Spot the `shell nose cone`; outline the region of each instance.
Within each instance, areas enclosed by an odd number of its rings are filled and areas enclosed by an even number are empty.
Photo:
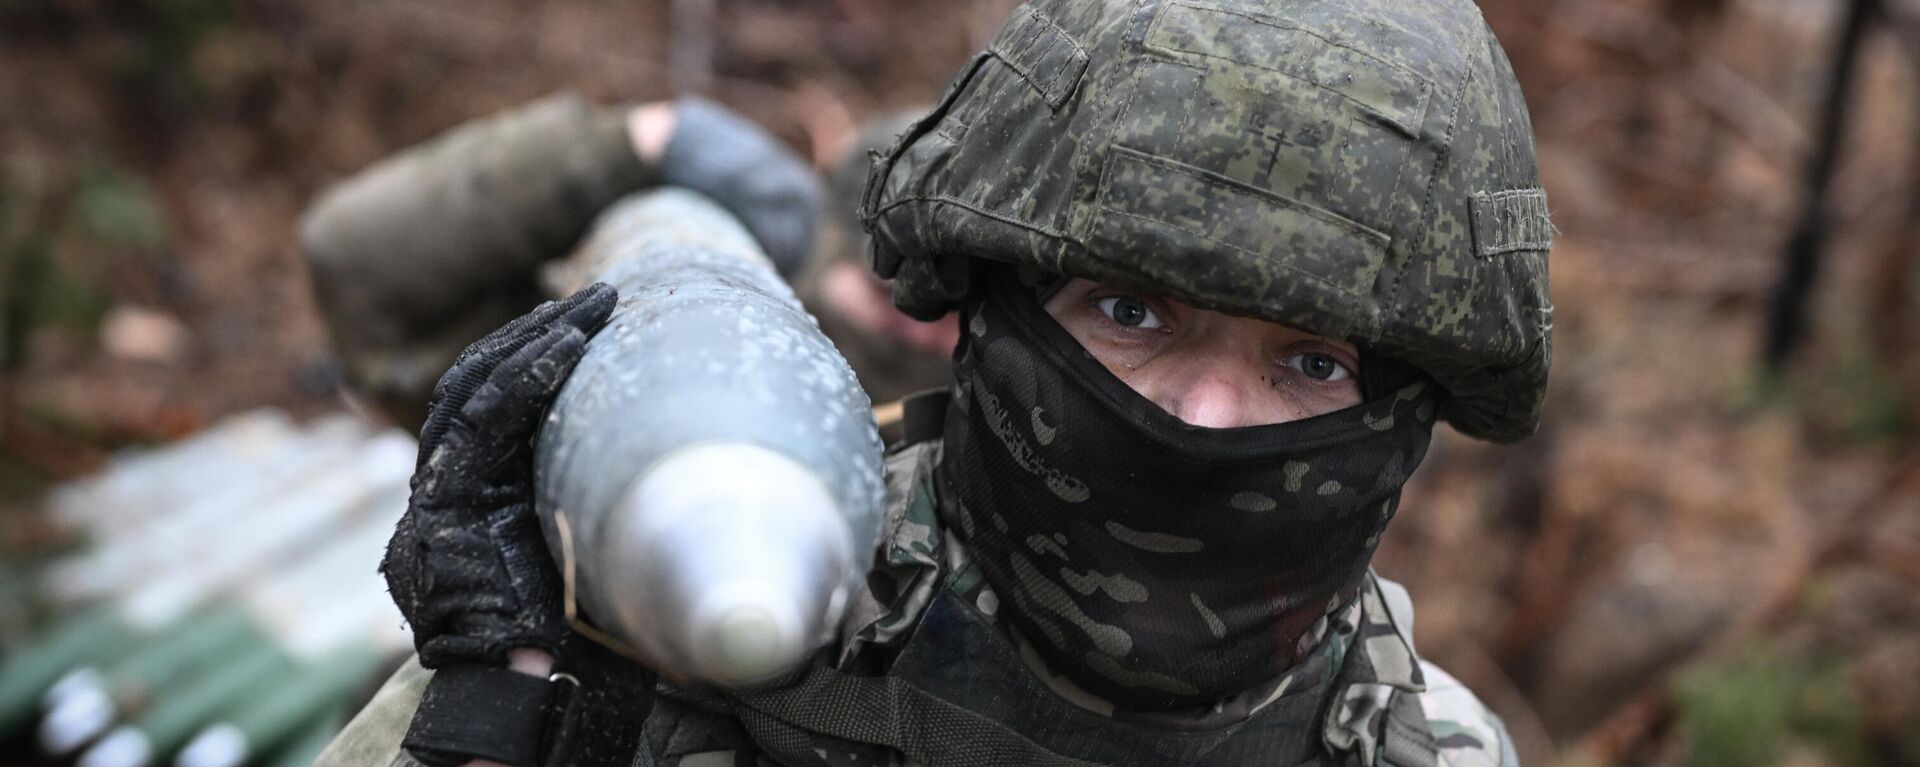
[[[114,730],[81,756],[77,763],[78,767],[144,767],[152,762],[152,745],[144,734],[127,725]]]
[[[746,443],[715,443],[685,449],[660,461],[635,485],[610,541],[614,572],[629,573],[634,598],[612,606],[617,624],[658,671],[731,687],[747,686],[773,679],[804,662],[810,654],[830,641],[857,575],[849,523],[825,485],[808,468],[779,453]]]
[[[246,761],[249,747],[245,734],[232,724],[221,723],[204,731],[184,747],[174,762],[174,767],[238,767]]]
[[[48,754],[62,756],[70,754],[104,732],[113,724],[116,713],[114,703],[107,691],[94,687],[73,690],[51,708],[41,723],[38,735],[42,747]]]
[[[741,686],[761,682],[776,676],[799,661],[796,652],[803,644],[790,622],[777,619],[772,611],[760,606],[741,606],[729,610],[713,623],[696,645],[696,662],[711,679],[724,685]]]

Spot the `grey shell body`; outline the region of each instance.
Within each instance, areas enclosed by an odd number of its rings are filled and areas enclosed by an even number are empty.
[[[668,190],[630,198],[606,212],[576,260],[576,273],[587,280],[609,282],[621,295],[611,322],[595,336],[557,399],[536,442],[538,507],[555,553],[574,578],[578,602],[593,617],[650,609],[671,612],[674,603],[698,601],[683,593],[659,602],[659,589],[698,590],[709,583],[665,583],[756,546],[780,546],[784,542],[764,540],[778,523],[695,541],[635,540],[629,495],[650,468],[695,446],[746,443],[786,457],[823,483],[850,536],[821,534],[851,544],[852,558],[819,575],[844,592],[863,569],[878,533],[882,496],[881,446],[867,398],[850,369],[735,219],[691,191]],[[665,555],[708,558],[673,573],[657,572]],[[755,483],[758,476],[720,477],[719,482]],[[672,547],[666,554],[635,549],[646,545]],[[566,545],[554,520],[566,516]],[[770,488],[761,495],[779,497],[782,488]]]

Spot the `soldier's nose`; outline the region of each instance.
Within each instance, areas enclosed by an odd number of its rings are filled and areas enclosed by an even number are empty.
[[[1229,428],[1247,425],[1248,410],[1246,394],[1229,377],[1206,371],[1177,384],[1160,405],[1171,414],[1188,424],[1209,428]]]

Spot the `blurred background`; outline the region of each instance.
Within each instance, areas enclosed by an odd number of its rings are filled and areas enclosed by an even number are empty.
[[[1909,0],[1480,0],[1526,91],[1559,236],[1551,260],[1558,349],[1542,433],[1514,447],[1484,446],[1443,430],[1378,558],[1378,570],[1412,587],[1421,653],[1458,675],[1508,722],[1527,764],[1920,765],[1920,4]],[[18,678],[21,658],[40,665],[41,687],[85,664],[48,649],[44,640],[105,609],[123,621],[211,623],[206,604],[246,602],[262,613],[310,608],[298,587],[220,587],[158,607],[130,596],[152,573],[81,589],[75,565],[166,539],[154,510],[268,475],[266,453],[346,456],[393,447],[346,390],[293,235],[299,213],[326,184],[456,125],[569,88],[603,104],[702,93],[757,121],[826,171],[852,146],[863,120],[934,99],[952,72],[991,37],[1015,3],[1005,0],[0,0],[0,597],[0,669]],[[356,683],[333,681],[327,702],[246,730],[284,756],[336,723]],[[351,640],[309,640],[308,657],[380,655],[406,642],[375,630]],[[354,502],[390,515],[402,475],[352,489]],[[48,764],[31,735],[15,728],[0,764]],[[186,670],[184,650],[147,693],[208,687]],[[256,545],[236,522],[212,524],[209,551]],[[201,738],[216,705],[176,736]],[[200,433],[198,454],[167,446]],[[283,463],[274,470],[312,476],[313,466]],[[174,646],[205,648],[171,627]]]

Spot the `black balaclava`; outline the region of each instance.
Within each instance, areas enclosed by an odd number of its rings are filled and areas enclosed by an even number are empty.
[[[1046,313],[1034,295],[1051,292],[997,268],[962,312],[963,336],[955,355],[956,392],[946,421],[944,457],[937,473],[943,514],[959,529],[989,584],[1002,596],[1002,612],[1056,673],[1123,707],[1145,711],[1204,705],[1259,685],[1290,668],[1308,648],[1312,623],[1356,595],[1379,537],[1396,508],[1402,486],[1427,450],[1435,409],[1432,385],[1411,368],[1362,356],[1360,376],[1366,403],[1291,423],[1227,429],[1196,427],[1180,421],[1112,375]]]

